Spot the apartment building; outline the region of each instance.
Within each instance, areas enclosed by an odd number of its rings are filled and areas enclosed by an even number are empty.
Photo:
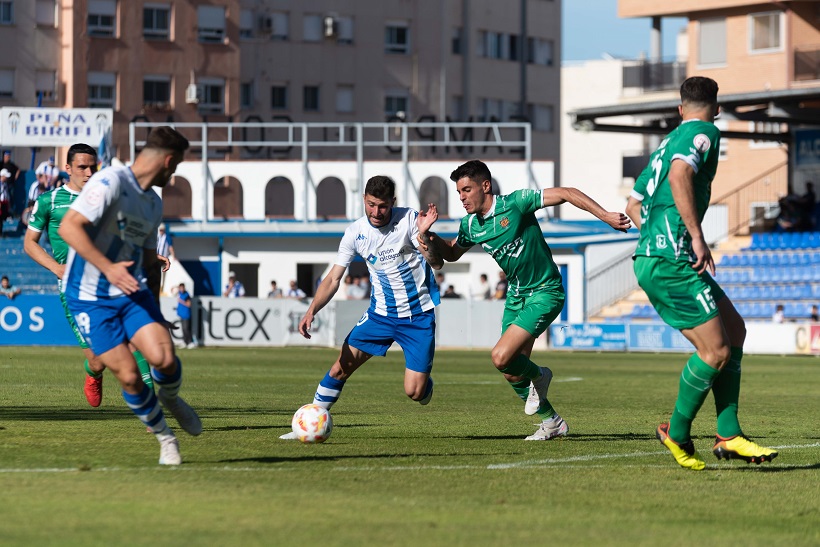
[[[274,122],[497,121],[532,121],[534,131],[535,159],[558,159],[560,2],[556,0],[519,0],[501,3],[490,0],[452,0],[445,2],[383,0],[290,2],[285,0],[192,0],[187,2],[128,0],[1,0],[0,5],[0,40],[23,49],[0,62],[0,106],[106,107],[115,109],[114,145],[119,156],[126,158],[130,120],[158,122]],[[292,150],[232,147],[214,152],[229,159],[289,159]],[[511,152],[491,149],[477,152],[487,156],[508,157]],[[326,160],[341,152],[323,151]],[[439,157],[448,157],[443,147],[434,153]],[[261,140],[272,136],[257,128]]]

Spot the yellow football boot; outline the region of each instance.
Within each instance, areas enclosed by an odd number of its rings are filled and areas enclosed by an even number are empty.
[[[762,447],[741,434],[726,440],[716,435],[716,440],[713,450],[714,455],[719,459],[741,459],[748,463],[754,463],[759,465],[760,463],[770,461],[777,457],[778,452],[769,448]]]
[[[664,423],[659,425],[656,431],[656,437],[672,454],[679,465],[685,468],[695,470],[703,470],[705,467],[705,463],[695,449],[691,440],[681,445],[672,440],[668,435],[669,423]]]

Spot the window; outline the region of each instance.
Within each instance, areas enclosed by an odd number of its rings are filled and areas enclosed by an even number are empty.
[[[35,9],[35,21],[37,25],[48,27],[56,27],[56,0],[36,0]]]
[[[385,51],[388,53],[405,54],[409,53],[409,30],[406,23],[389,23],[385,29]]]
[[[254,104],[254,86],[252,81],[250,82],[242,82],[240,85],[240,108],[252,108]]]
[[[718,158],[720,162],[721,161],[726,159],[728,155],[729,139],[721,136],[719,147],[719,154]],[[724,119],[718,119],[714,121],[714,124],[721,132],[729,130],[728,121]]]
[[[271,87],[271,109],[288,109],[288,87],[285,85],[275,85]]]
[[[484,98],[480,100],[480,118],[482,122],[502,121],[502,101],[499,99]]]
[[[13,1],[0,1],[0,25],[10,25],[14,24],[14,12],[13,8],[14,4]]]
[[[198,6],[197,10],[198,24],[198,38],[200,42],[207,43],[224,43],[225,39],[225,27],[226,23],[225,12],[225,8],[220,6]]]
[[[758,133],[770,133],[779,135],[783,133],[783,128],[780,123],[772,122],[748,122],[748,131]],[[765,148],[777,148],[781,146],[781,142],[774,140],[749,140],[749,147],[754,149]]]
[[[462,54],[463,40],[462,32],[462,28],[452,28],[451,45],[451,54],[458,55]]]
[[[111,72],[88,72],[88,106],[94,108],[115,108],[116,90],[116,74]]]
[[[546,66],[552,66],[554,61],[554,44],[552,40],[548,40],[537,38],[527,38],[527,61],[534,64]]]
[[[199,102],[196,109],[201,113],[224,113],[225,109],[224,96],[225,80],[221,78],[200,78],[197,82],[200,92]]]
[[[51,101],[56,100],[56,89],[57,75],[56,71],[41,71],[39,70],[35,72],[35,96],[42,96],[43,100],[47,100]]]
[[[320,109],[319,94],[319,86],[304,86],[303,91],[303,111],[317,111]]]
[[[321,41],[323,33],[323,26],[322,16],[313,14],[307,14],[303,16],[303,40],[307,42],[317,42]]]
[[[87,32],[89,36],[102,37],[114,37],[116,29],[116,17],[117,7],[116,0],[89,0],[88,7]]]
[[[348,16],[343,16],[335,18],[336,38],[337,44],[353,44],[354,40],[354,22],[352,17]]]
[[[2,69],[0,72],[0,98],[14,98],[14,69]]]
[[[239,38],[246,39],[253,38],[254,32],[254,15],[252,11],[243,9],[240,13]],[[260,30],[262,30],[260,24]]]
[[[385,104],[384,111],[386,119],[395,118],[406,120],[409,118],[408,111],[408,92],[404,90],[395,90],[391,91],[388,91],[385,96]]]
[[[726,20],[722,18],[720,19],[704,19],[699,22],[698,51],[698,61],[700,65],[718,65],[726,63],[727,38],[726,37]]]
[[[349,113],[354,111],[354,87],[351,85],[339,85],[336,90],[336,111],[340,113]]]
[[[465,118],[464,105],[464,101],[463,96],[459,95],[453,95],[451,98],[450,110],[449,114],[452,119],[456,121],[463,121]]]
[[[272,13],[270,17],[271,25],[271,40],[284,41],[289,40],[289,17],[288,13]]]
[[[171,12],[170,5],[156,4],[145,4],[143,11],[143,37],[147,39],[162,40],[170,40],[170,19]]]
[[[781,12],[772,12],[768,13],[749,14],[750,38],[750,52],[761,52],[776,51],[782,49],[781,32]]]
[[[543,105],[531,104],[529,107],[529,117],[533,130],[548,132],[552,132],[554,129],[553,125],[554,121],[554,109],[552,105]]]
[[[170,108],[171,104],[171,80],[170,76],[162,75],[145,75],[143,83],[143,105],[150,108],[165,109]]]

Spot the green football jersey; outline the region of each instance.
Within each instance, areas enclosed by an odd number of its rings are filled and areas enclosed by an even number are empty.
[[[696,261],[692,251],[692,241],[675,203],[668,177],[672,162],[677,159],[686,162],[694,171],[694,193],[697,218],[701,222],[708,207],[711,195],[711,185],[717,169],[720,140],[720,132],[714,124],[698,120],[690,120],[684,122],[668,135],[650,157],[649,165],[638,179],[633,195],[643,194],[642,207],[642,224],[635,256],[661,257],[673,260]]]
[[[29,221],[29,228],[40,232],[47,231],[52,250],[53,257],[58,264],[66,264],[69,247],[59,234],[58,230],[63,218],[73,202],[80,194],[71,190],[66,185],[40,195],[32,209]]]
[[[507,195],[495,197],[491,211],[484,217],[472,213],[462,218],[456,243],[464,249],[478,244],[493,257],[499,266],[505,273],[509,282],[508,293],[515,296],[527,293],[542,287],[562,287],[561,277],[534,213],[538,209],[542,207],[543,199],[541,191],[531,190],[519,190]]]

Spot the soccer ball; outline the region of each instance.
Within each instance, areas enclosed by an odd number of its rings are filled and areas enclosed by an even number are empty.
[[[303,443],[319,443],[323,442],[329,438],[332,430],[332,418],[327,409],[315,404],[306,404],[298,409],[294,415],[292,421],[292,429],[298,439]]]

